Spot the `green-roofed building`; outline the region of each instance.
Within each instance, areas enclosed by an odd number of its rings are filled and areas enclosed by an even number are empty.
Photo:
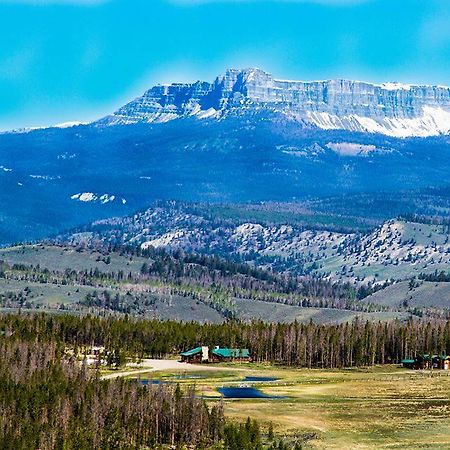
[[[211,351],[210,360],[213,362],[231,361],[235,360],[242,361],[250,361],[250,353],[248,349],[228,348],[224,348],[216,347]]]
[[[199,363],[208,362],[209,356],[209,348],[206,346],[200,346],[193,349],[180,353],[181,359],[184,362],[195,363]]]
[[[404,368],[415,369],[416,367],[416,360],[414,359],[404,359],[400,361],[402,362],[401,363]]]
[[[450,370],[450,356],[443,354],[439,355],[433,354],[422,354],[417,356],[413,359],[405,359],[401,360],[401,364],[406,368],[415,369],[433,369]]]
[[[250,353],[248,349],[228,348],[221,348],[218,346],[211,350],[206,346],[200,346],[190,350],[182,352],[180,354],[182,362],[195,363],[217,362],[228,361],[250,361]]]

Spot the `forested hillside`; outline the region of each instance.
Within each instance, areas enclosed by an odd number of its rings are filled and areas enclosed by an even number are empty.
[[[419,303],[414,309],[401,305],[383,305],[372,302],[362,302],[364,298],[390,284],[358,286],[348,283],[340,283],[312,277],[283,274],[242,263],[233,262],[216,257],[178,252],[170,254],[160,249],[132,247],[107,248],[100,246],[97,250],[80,247],[35,245],[10,248],[0,251],[0,301],[2,307],[11,310],[23,309],[61,312],[104,314],[128,314],[141,317],[206,322],[221,322],[232,318],[248,320],[259,317],[267,321],[306,322],[312,319],[318,322],[346,322],[358,316],[371,320],[388,320],[394,318],[406,318],[411,315],[427,315],[433,317],[447,317],[445,305],[437,310],[421,309]]]
[[[448,208],[449,141],[445,136],[399,139],[380,135],[339,130],[319,130],[314,126],[303,128],[282,114],[258,110],[222,120],[199,120],[188,118],[167,123],[103,127],[89,125],[63,129],[49,129],[0,135],[0,156],[3,169],[0,173],[2,214],[0,224],[0,243],[4,245],[31,239],[39,239],[94,220],[127,215],[147,207],[155,200],[173,200],[218,203],[317,201],[325,215],[335,212],[335,204],[347,216],[363,219],[389,219],[403,213],[442,214],[443,208]]]
[[[364,219],[343,214],[318,212],[320,206],[314,202],[303,204],[214,205],[173,202],[162,202],[146,210],[125,218],[113,218],[94,222],[90,225],[57,237],[56,242],[92,247],[110,245],[152,247],[174,252],[180,250],[185,252],[219,256],[236,262],[245,262],[276,271],[299,275],[307,275],[334,281],[355,283],[362,285],[409,279],[422,273],[432,273],[436,271],[448,271],[450,264],[450,221],[443,215],[428,216],[424,215],[404,214],[396,219],[382,221],[370,214]],[[315,212],[311,209],[314,204]]]
[[[156,448],[160,444],[180,444],[187,443],[196,447],[210,447],[222,439],[224,426],[223,412],[220,405],[209,408],[203,401],[195,396],[193,390],[186,392],[167,386],[145,388],[135,381],[111,380],[101,380],[76,360],[64,356],[60,341],[51,334],[40,333],[38,328],[33,329],[37,342],[31,336],[20,332],[20,319],[12,329],[2,320],[0,343],[0,449],[97,449]]]

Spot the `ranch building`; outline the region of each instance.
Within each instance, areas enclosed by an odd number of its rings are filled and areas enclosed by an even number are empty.
[[[180,353],[181,361],[191,363],[215,363],[229,361],[251,361],[249,349],[227,348],[222,348],[217,346],[212,349],[206,346],[200,346],[193,349]]]

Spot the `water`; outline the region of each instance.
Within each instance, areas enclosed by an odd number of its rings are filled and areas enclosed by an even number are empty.
[[[258,389],[253,387],[222,387],[217,390],[226,398],[233,398],[237,399],[254,398],[281,398],[281,397],[269,395],[265,394]]]
[[[270,382],[279,380],[279,378],[271,377],[262,377],[252,376],[249,376],[245,377],[244,381],[249,382]]]
[[[146,386],[151,385],[157,385],[164,384],[164,382],[160,380],[154,380],[144,379],[140,379],[139,381],[142,385]]]

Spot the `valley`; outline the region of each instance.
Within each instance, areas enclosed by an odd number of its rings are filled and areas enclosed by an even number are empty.
[[[0,450],[450,450],[450,1],[389,0],[0,0]]]
[[[137,434],[152,442],[146,431],[157,423],[156,436],[163,450],[171,448],[172,429],[164,426],[169,420],[186,443],[180,445],[199,447],[201,438],[211,450],[227,448],[230,429],[255,429],[251,446],[279,448],[279,442],[290,450],[324,448],[447,448],[449,444],[449,371],[436,368],[412,370],[401,366],[400,361],[408,355],[421,354],[430,347],[441,354],[446,345],[449,331],[448,323],[421,323],[418,319],[406,322],[374,323],[357,321],[341,324],[317,325],[313,323],[269,324],[263,322],[207,324],[138,319],[131,317],[22,314],[0,314],[0,373],[14,395],[5,396],[4,405],[11,406],[12,416],[28,422],[29,403],[48,411],[45,421],[51,421],[52,427],[48,429],[45,422],[37,421],[33,433],[26,427],[14,428],[11,414],[0,415],[0,421],[10,442],[36,442],[62,435],[74,447],[78,441],[102,448],[114,437],[114,444],[124,448]],[[220,343],[222,350],[237,343],[249,349],[252,361],[235,360],[197,364],[178,362],[180,353],[199,343],[210,346]],[[135,418],[139,414],[148,420],[145,427],[136,426]],[[52,395],[38,395],[50,385],[58,387]],[[83,436],[79,435],[79,422],[83,423]],[[124,408],[119,420],[114,418]],[[159,415],[151,416],[155,407]],[[200,427],[207,419],[208,427]]]

